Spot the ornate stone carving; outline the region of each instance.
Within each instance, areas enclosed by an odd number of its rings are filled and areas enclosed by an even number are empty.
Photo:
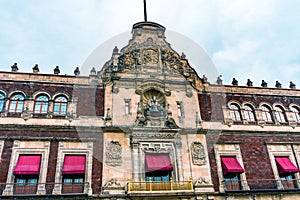
[[[118,182],[117,179],[113,178],[111,179],[106,183],[105,184],[103,187],[103,188],[108,189],[120,188],[124,186],[120,185],[122,184]]]
[[[143,52],[143,64],[157,64],[159,59],[159,57],[158,50],[152,49],[145,49]]]
[[[194,165],[202,165],[206,164],[206,158],[205,151],[204,147],[201,142],[193,142],[191,145],[191,153],[192,161]]]
[[[111,142],[107,144],[105,155],[106,155],[106,164],[110,166],[120,166],[122,163],[122,148],[120,143],[116,141],[111,141]]]
[[[200,186],[209,184],[208,180],[204,177],[200,177],[194,184],[197,188],[198,187]]]

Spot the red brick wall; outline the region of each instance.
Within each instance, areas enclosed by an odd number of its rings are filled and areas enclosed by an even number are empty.
[[[220,134],[214,133],[216,134],[207,133],[207,138],[208,152],[211,166],[212,178],[215,190],[219,191],[219,186],[216,161],[215,158],[214,147],[213,145],[218,142],[224,143],[222,142],[241,141],[240,146],[247,179],[275,179],[274,174],[271,165],[266,145],[266,142],[300,142],[300,138],[296,135],[292,135],[284,136],[279,134],[275,136],[274,135],[266,136],[266,133],[240,134],[230,134],[225,135],[224,133]],[[260,136],[259,134],[263,135],[265,136]]]
[[[202,94],[198,94],[198,101],[200,109],[201,115],[202,120],[207,121],[222,121],[223,119],[223,115],[222,106],[226,105],[226,99],[223,98],[221,94],[214,94],[208,93],[204,93]]]
[[[74,96],[78,98],[77,109],[77,115],[80,116],[104,116],[104,90],[99,88],[94,88],[88,87],[90,88],[76,88],[74,91]]]
[[[13,144],[13,140],[9,139],[6,139],[4,143],[4,145],[1,157],[0,168],[0,183],[5,183],[7,179],[7,177],[10,161],[12,150]]]

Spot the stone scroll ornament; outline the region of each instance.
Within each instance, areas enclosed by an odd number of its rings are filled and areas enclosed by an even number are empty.
[[[198,142],[193,142],[191,145],[191,153],[192,161],[194,165],[205,165],[206,163],[206,158],[204,146],[203,147],[202,143]]]
[[[112,142],[109,142],[106,148],[106,154],[105,152],[106,158],[106,164],[110,166],[120,166],[122,163],[122,148],[120,143],[115,141],[110,141]]]

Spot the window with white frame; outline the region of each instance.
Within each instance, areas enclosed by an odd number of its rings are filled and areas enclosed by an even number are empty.
[[[247,121],[251,122],[255,122],[255,117],[254,112],[252,106],[248,105],[245,105],[244,108],[244,116]]]
[[[292,108],[291,106],[292,115],[295,122],[300,123],[300,115],[299,108],[294,106]]]
[[[275,106],[274,110],[275,112],[275,117],[277,121],[281,123],[285,123],[286,121],[283,108],[279,106]]]
[[[47,114],[48,111],[49,99],[46,95],[40,95],[35,99],[34,112],[36,114]]]
[[[56,97],[54,101],[53,114],[56,115],[66,115],[67,111],[68,100],[67,99],[65,96],[60,96]]]
[[[238,143],[234,144],[229,144],[225,143],[223,144],[215,144],[215,154],[216,158],[217,168],[219,179],[219,187],[220,192],[228,191],[247,190],[249,189],[248,182],[247,184],[246,177],[242,157],[239,144]]]
[[[229,105],[229,110],[230,116],[233,121],[241,121],[241,119],[240,108],[235,104],[233,103]]]
[[[268,106],[262,105],[261,107],[262,113],[262,117],[265,122],[269,122],[269,123],[273,122],[270,108],[266,107]]]
[[[24,102],[25,98],[23,94],[17,93],[19,94],[15,94],[11,96],[10,101],[9,107],[8,111],[11,113],[21,113],[23,110]]]

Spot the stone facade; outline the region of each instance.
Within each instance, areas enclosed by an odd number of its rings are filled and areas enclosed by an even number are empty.
[[[296,88],[289,89],[231,85],[213,84],[209,83],[205,77],[201,78],[190,65],[184,54],[177,54],[166,41],[164,26],[150,22],[142,22],[133,25],[132,38],[127,45],[119,51],[116,47],[111,57],[97,73],[93,68],[89,76],[75,76],[32,73],[10,72],[0,72],[0,186],[0,198],[22,198],[20,187],[23,193],[37,199],[47,198],[108,199],[236,199],[296,199],[299,195],[299,172],[295,171],[300,165],[300,93]],[[41,155],[39,174],[32,176],[26,172],[20,175],[15,173],[20,155]],[[67,156],[80,156],[85,159],[83,172],[72,174],[64,172]],[[289,159],[294,171],[280,172],[277,158]],[[224,157],[232,159],[237,163],[234,168],[223,162]],[[36,187],[34,191],[29,186]]]

